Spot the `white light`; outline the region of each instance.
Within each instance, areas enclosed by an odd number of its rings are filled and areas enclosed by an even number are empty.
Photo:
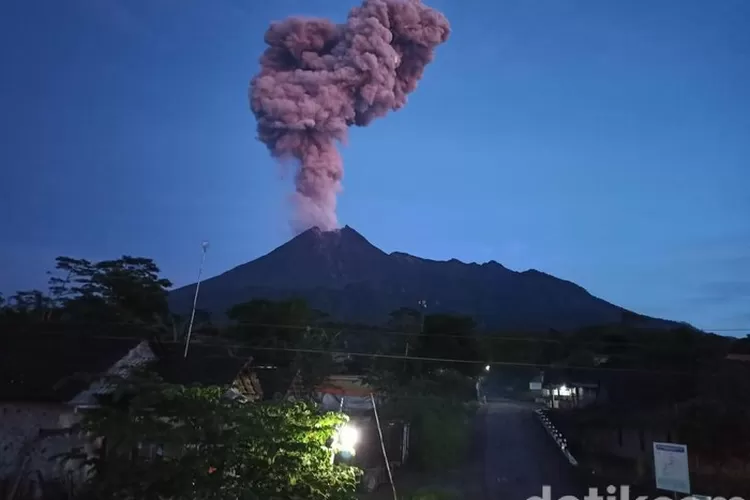
[[[572,390],[565,385],[563,385],[559,387],[559,392],[557,393],[561,396],[569,396],[572,394]]]
[[[353,453],[360,439],[360,430],[353,426],[348,424],[340,428],[338,435],[338,444],[341,451]]]
[[[485,367],[485,371],[489,372],[490,370],[490,365],[486,365]]]

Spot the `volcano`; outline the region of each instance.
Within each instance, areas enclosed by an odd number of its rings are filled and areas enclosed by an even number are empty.
[[[256,298],[276,300],[303,297],[312,307],[324,311],[339,321],[373,324],[384,324],[390,312],[402,307],[416,308],[419,301],[427,301],[429,313],[465,314],[473,317],[481,329],[526,331],[563,330],[621,322],[624,316],[634,317],[633,313],[592,295],[580,286],[533,269],[521,272],[513,271],[494,261],[481,264],[465,263],[455,259],[440,261],[426,259],[399,252],[385,253],[351,227],[347,226],[339,230],[325,232],[315,228],[309,229],[267,254],[202,282],[198,307],[220,318],[233,305]],[[172,310],[177,313],[189,313],[196,285],[192,284],[172,291],[169,298]],[[673,322],[635,315],[643,323],[650,327],[671,326]]]

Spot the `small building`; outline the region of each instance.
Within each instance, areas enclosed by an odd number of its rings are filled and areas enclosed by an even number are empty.
[[[543,375],[541,380],[535,381],[535,387],[541,386],[539,400],[551,408],[579,408],[588,406],[600,400],[601,392],[599,381],[592,378],[588,378],[583,374],[570,375],[561,370],[559,371],[550,371]]]
[[[60,481],[75,484],[83,479],[86,471],[75,462],[62,460],[63,456],[76,447],[94,453],[95,444],[81,436],[77,426],[83,411],[98,404],[97,395],[108,391],[97,376],[104,374],[126,376],[133,368],[151,366],[166,382],[187,385],[193,384],[225,386],[240,396],[256,402],[264,397],[258,378],[253,372],[250,358],[236,356],[222,346],[197,344],[191,346],[188,358],[184,358],[181,345],[161,343],[134,337],[103,337],[63,334],[45,335],[41,334],[23,335],[4,333],[0,336],[0,492],[13,487],[18,494],[41,497],[41,483]]]
[[[408,422],[381,418],[379,433],[372,400],[377,406],[382,399],[375,394],[373,388],[366,383],[360,375],[350,374],[335,374],[326,378],[315,390],[322,409],[330,411],[342,411],[350,417],[350,422],[360,431],[360,442],[357,447],[357,453],[353,463],[364,470],[362,482],[366,490],[371,491],[388,480],[383,457],[383,446],[391,469],[399,468],[407,461],[409,453],[410,427]],[[382,446],[381,448],[380,432],[382,432]]]
[[[92,388],[91,379],[84,374],[122,371],[128,364],[132,366],[152,359],[153,353],[142,347],[140,339],[128,338],[106,340],[72,335],[16,335],[4,333],[0,337],[0,481],[17,485],[16,492],[25,491],[37,496],[41,495],[38,478],[62,478],[75,482],[82,478],[82,470],[74,464],[54,459],[76,447],[87,445],[78,435],[76,425],[80,418],[80,410],[90,403],[87,396]]]

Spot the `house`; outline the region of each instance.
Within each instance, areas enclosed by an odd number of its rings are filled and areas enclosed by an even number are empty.
[[[149,368],[155,372],[167,383],[183,385],[196,385],[225,387],[249,401],[258,401],[264,399],[264,393],[254,366],[255,358],[243,353],[236,352],[220,343],[191,343],[187,358],[184,354],[184,344],[177,342],[150,342],[149,346],[157,359]]]
[[[81,410],[88,399],[83,396],[92,384],[81,375],[85,373],[101,373],[124,369],[127,363],[135,365],[149,359],[150,353],[142,348],[140,339],[128,338],[103,340],[89,337],[62,335],[17,335],[3,333],[0,337],[0,479],[15,482],[17,478],[66,478],[75,481],[80,470],[72,464],[65,465],[54,458],[69,451],[74,447],[85,445],[75,431]],[[27,489],[34,489],[35,485],[29,484]]]
[[[181,344],[145,340],[135,337],[99,337],[87,335],[53,334],[17,335],[5,332],[0,337],[0,486],[18,483],[23,492],[41,496],[39,477],[46,481],[63,479],[68,482],[78,483],[86,471],[73,462],[61,460],[63,455],[79,447],[91,452],[95,449],[94,443],[82,437],[76,428],[83,411],[98,404],[97,395],[109,390],[95,376],[102,374],[125,376],[136,367],[149,366],[167,382],[188,385],[193,384],[225,386],[235,394],[252,401],[263,399],[263,392],[251,366],[251,358],[239,356],[220,345],[192,344],[188,357],[184,358]]]
[[[392,470],[401,466],[408,460],[410,437],[410,423],[400,420],[386,419],[380,416],[380,431],[374,414],[377,407],[373,407],[373,399],[377,406],[382,400],[371,386],[366,383],[361,375],[349,372],[330,375],[315,388],[315,393],[322,409],[329,411],[340,411],[350,416],[350,424],[359,430],[359,441],[353,463],[363,469],[362,483],[367,491],[371,491],[388,480],[383,458],[383,447]]]
[[[578,408],[588,406],[599,400],[601,392],[599,380],[584,373],[578,372],[569,373],[562,369],[551,369],[530,380],[529,389],[537,395],[537,401],[541,402],[552,408]]]

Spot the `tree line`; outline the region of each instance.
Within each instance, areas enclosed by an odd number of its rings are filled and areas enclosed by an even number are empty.
[[[347,360],[362,369],[367,366],[393,364],[408,376],[441,368],[450,368],[468,376],[477,376],[486,363],[497,364],[512,372],[512,365],[578,369],[603,367],[625,369],[702,372],[711,371],[729,352],[750,352],[750,338],[735,339],[704,333],[686,324],[670,329],[646,329],[635,326],[634,314],[623,310],[621,322],[562,332],[551,330],[544,332],[479,332],[472,317],[453,314],[429,314],[417,307],[404,307],[392,312],[386,323],[379,325],[356,325],[345,323],[309,306],[302,298],[279,301],[255,299],[231,307],[220,322],[207,311],[196,309],[193,333],[205,337],[222,338],[279,351],[268,355],[272,360],[287,363],[295,355],[282,349],[334,350],[408,357],[405,361],[372,361],[363,356]],[[190,315],[170,312],[167,296],[172,283],[161,276],[159,267],[151,258],[126,256],[117,259],[97,261],[61,256],[56,259],[54,269],[48,272],[48,291],[24,290],[0,299],[0,325],[48,328],[74,325],[78,329],[89,327],[92,332],[141,331],[169,340],[183,340]],[[460,360],[464,363],[455,363],[427,360]]]
[[[750,413],[746,404],[734,389],[748,385],[748,369],[724,363],[728,353],[750,353],[750,338],[736,339],[707,334],[686,325],[660,330],[638,328],[627,311],[619,323],[563,332],[551,331],[528,334],[508,332],[479,332],[471,317],[451,314],[427,314],[419,307],[404,307],[392,312],[384,325],[354,325],[340,322],[299,299],[276,301],[257,299],[232,306],[226,313],[227,322],[217,322],[207,311],[197,310],[194,335],[248,347],[248,354],[263,354],[269,362],[301,374],[303,387],[310,391],[329,374],[344,367],[366,375],[372,385],[390,395],[390,403],[383,410],[391,418],[409,418],[425,434],[437,432],[447,437],[455,428],[464,434],[455,436],[454,450],[466,446],[466,429],[456,423],[466,420],[466,403],[475,397],[474,381],[490,363],[494,378],[506,386],[526,389],[530,378],[541,371],[558,373],[622,391],[632,409],[647,404],[682,405],[684,415],[679,426],[698,437],[700,428],[742,428],[740,420]],[[59,256],[50,274],[48,291],[26,290],[0,299],[0,324],[6,332],[15,329],[50,329],[89,326],[93,334],[106,334],[118,328],[173,340],[183,340],[189,317],[170,312],[167,298],[171,283],[161,276],[158,265],[150,258],[125,256],[117,259],[96,261]],[[424,438],[424,466],[441,459],[440,449],[429,449],[430,440]],[[736,449],[740,441],[735,434],[726,434],[725,449]],[[384,355],[380,357],[334,355],[330,352]],[[712,448],[716,440],[707,439],[696,446]],[[454,458],[462,455],[449,452]]]
[[[76,498],[310,498],[353,499],[360,471],[354,467],[332,461],[336,433],[347,417],[318,411],[311,397],[301,402],[270,401],[247,404],[230,397],[218,387],[188,387],[166,383],[153,373],[136,372],[123,379],[109,380],[113,392],[100,398],[100,405],[84,414],[79,430],[104,438],[98,452],[92,456],[73,450],[63,458],[87,466],[91,474]],[[388,391],[382,408],[383,418],[404,418],[413,423],[413,434],[420,443],[411,449],[419,464],[431,469],[445,467],[462,459],[471,435],[467,419],[472,414],[473,384],[467,367],[403,367],[402,363],[333,356],[330,352],[372,348],[381,354],[405,350],[423,357],[449,355],[480,359],[471,333],[474,323],[467,318],[435,315],[421,317],[406,309],[393,312],[390,326],[410,333],[401,337],[371,336],[363,343],[353,329],[310,307],[304,300],[271,301],[258,299],[235,305],[226,312],[227,322],[218,325],[207,311],[197,311],[194,332],[199,341],[251,346],[247,356],[260,357],[252,348],[268,348],[266,361],[300,375],[308,396],[325,377],[346,365],[366,376],[377,391]],[[170,312],[167,297],[171,285],[151,258],[124,256],[118,259],[95,261],[59,256],[48,276],[48,291],[24,290],[0,299],[0,333],[87,332],[93,335],[133,334],[168,340],[184,340],[189,317]],[[465,338],[446,341],[421,334],[440,331],[465,332]]]

